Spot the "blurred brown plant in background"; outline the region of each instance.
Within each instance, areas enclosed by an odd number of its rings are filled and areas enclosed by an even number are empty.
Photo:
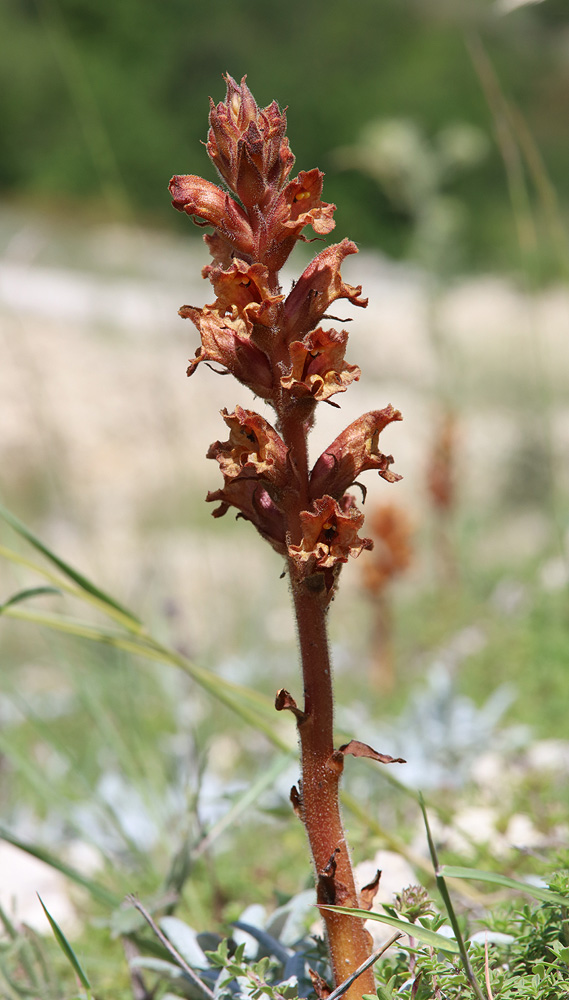
[[[370,598],[373,610],[373,620],[370,647],[369,669],[370,681],[374,687],[389,694],[395,686],[395,668],[393,642],[394,627],[392,602],[394,581],[407,570],[413,561],[412,524],[404,510],[392,503],[377,504],[368,518],[368,527],[374,543],[373,553],[362,566],[361,581]]]

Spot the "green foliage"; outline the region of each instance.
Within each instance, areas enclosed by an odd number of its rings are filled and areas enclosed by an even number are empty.
[[[550,1],[503,18],[495,17],[491,4],[442,4],[433,0],[356,0],[349,7],[340,0],[331,0],[325,10],[292,0],[285,7],[248,0],[244,8],[227,0],[219,0],[214,19],[206,5],[172,0],[169,4],[140,6],[134,1],[89,0],[7,0],[0,9],[0,36],[4,41],[0,72],[4,119],[0,131],[0,189],[10,196],[83,204],[113,215],[148,213],[165,225],[183,225],[170,209],[165,187],[172,172],[201,172],[207,165],[198,143],[204,138],[203,107],[209,95],[221,99],[220,73],[228,71],[238,78],[245,72],[262,103],[275,99],[290,106],[290,132],[299,167],[306,169],[320,163],[327,170],[326,197],[338,204],[338,233],[394,252],[403,247],[410,228],[405,214],[397,211],[354,171],[347,176],[335,174],[329,147],[352,143],[363,126],[374,118],[413,117],[429,135],[458,119],[491,131],[490,115],[465,49],[464,34],[473,28],[483,31],[506,91],[524,108],[563,198],[569,166],[563,128],[566,90],[558,27]],[[509,217],[502,163],[496,150],[480,174],[453,186],[459,198],[468,191],[470,248],[464,264],[512,263],[515,235]]]
[[[538,1000],[556,1000],[569,990],[569,928],[567,908],[544,904],[537,908],[527,904],[520,909],[511,905],[494,912],[487,920],[487,934],[477,932],[476,941],[468,943],[468,954],[478,983],[489,982],[494,998]],[[418,1000],[428,1000],[435,995],[450,1000],[472,998],[476,995],[465,974],[449,956],[424,948],[400,950],[395,958],[383,960],[378,969],[381,981],[376,995],[382,1000],[400,995],[409,995]],[[551,878],[551,887],[568,889],[567,872],[560,872]],[[488,968],[486,968],[486,946],[488,950]]]

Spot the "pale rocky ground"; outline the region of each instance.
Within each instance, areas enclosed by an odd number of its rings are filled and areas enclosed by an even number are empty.
[[[218,410],[237,404],[259,408],[244,388],[202,366],[189,382],[184,371],[199,342],[194,327],[176,316],[179,305],[211,301],[210,287],[198,275],[207,258],[201,242],[101,225],[82,234],[68,225],[63,235],[41,220],[20,218],[0,211],[0,488],[4,500],[29,504],[33,527],[53,548],[120,599],[152,616],[153,602],[172,603],[182,614],[193,653],[208,656],[214,631],[216,648],[227,656],[244,611],[277,641],[293,643],[286,586],[278,582],[281,564],[242,521],[234,528],[211,519],[202,497],[220,484],[217,466],[204,458],[210,442],[226,435]],[[342,410],[322,406],[312,441],[314,458],[358,414],[391,403],[403,411],[404,421],[385,430],[382,448],[393,453],[404,481],[391,487],[368,475],[369,503],[388,498],[406,508],[419,524],[426,508],[424,481],[441,381],[445,381],[461,412],[460,478],[463,503],[476,512],[497,503],[510,456],[524,446],[524,438],[545,428],[559,461],[561,494],[568,495],[569,399],[569,288],[551,287],[530,298],[511,281],[491,276],[462,279],[443,295],[439,308],[439,328],[453,360],[443,369],[431,335],[425,282],[421,275],[370,253],[346,261],[344,279],[363,285],[370,307],[355,313],[347,359],[362,366],[362,380],[338,399]],[[522,509],[480,541],[481,556],[515,558],[540,552],[549,528],[539,512]],[[0,902],[29,888],[16,853],[1,844],[0,865],[15,878],[0,885]],[[58,912],[58,888],[45,888],[45,902],[64,920],[66,899]],[[1,596],[13,589],[14,579],[0,566]],[[563,563],[549,568],[552,586],[564,581]],[[345,570],[345,588],[356,586],[354,566]],[[343,318],[351,314],[341,302],[333,311]],[[28,880],[36,885],[38,876],[31,866]],[[5,545],[13,540],[2,530]]]

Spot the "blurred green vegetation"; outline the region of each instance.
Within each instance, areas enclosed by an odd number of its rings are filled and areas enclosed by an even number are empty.
[[[500,16],[495,3],[487,0],[359,0],[329,0],[326,6],[291,0],[285,5],[267,4],[264,0],[218,1],[213,9],[193,0],[169,0],[162,4],[104,0],[5,0],[0,8],[0,194],[4,197],[75,212],[79,207],[97,215],[134,217],[166,226],[187,225],[170,208],[165,186],[173,172],[213,173],[199,142],[205,138],[204,113],[209,95],[223,99],[222,73],[228,71],[238,79],[245,73],[260,104],[276,99],[289,107],[289,133],[300,169],[318,165],[327,172],[325,197],[338,203],[338,233],[399,256],[404,253],[413,223],[394,208],[371,180],[354,171],[338,172],[333,165],[333,148],[354,142],[363,125],[377,117],[411,117],[429,136],[452,121],[465,121],[493,133],[494,121],[466,44],[473,33],[480,36],[506,96],[520,109],[545,160],[562,203],[568,201],[569,151],[565,133],[567,100],[569,96],[568,18],[566,0],[548,0]],[[491,154],[481,168],[453,182],[453,190],[469,204],[469,247],[461,265],[468,268],[510,267],[517,263],[516,237],[500,153],[493,142]]]

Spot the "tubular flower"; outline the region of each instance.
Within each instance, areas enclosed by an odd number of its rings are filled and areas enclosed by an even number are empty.
[[[286,532],[284,517],[278,505],[279,497],[290,476],[287,449],[279,435],[263,417],[256,413],[237,406],[232,414],[222,409],[222,415],[230,431],[229,441],[216,442],[210,446],[207,457],[217,460],[224,478],[224,488],[208,494],[207,501],[220,501],[220,506],[214,512],[215,517],[223,516],[231,505],[236,507],[242,516],[253,523],[262,536],[267,539],[281,555],[286,554],[285,536]]]
[[[313,502],[312,511],[303,511],[300,516],[303,534],[301,545],[289,545],[288,551],[298,577],[305,580],[316,577],[313,583],[313,589],[325,588],[327,602],[331,598],[337,577],[343,563],[347,562],[349,556],[357,557],[363,549],[370,549],[374,546],[371,539],[357,537],[358,530],[363,526],[364,516],[357,507],[354,498],[346,493],[339,502],[331,496],[325,495]]]
[[[307,172],[301,171],[296,179],[290,182],[282,192],[268,216],[263,261],[273,271],[278,270],[284,265],[297,240],[303,240],[302,231],[309,224],[318,235],[326,235],[336,226],[333,216],[336,206],[320,201],[324,174],[316,168]]]
[[[212,224],[230,249],[243,256],[248,257],[253,253],[254,247],[253,235],[250,223],[244,210],[226,193],[213,183],[193,175],[180,176],[176,174],[170,182],[169,188],[172,198],[172,204],[178,210],[191,216],[203,219],[202,225]]]
[[[335,393],[345,391],[350,383],[360,378],[361,372],[359,367],[345,362],[344,357],[348,336],[347,331],[325,330],[318,328],[307,335],[302,342],[296,341],[291,344],[289,350],[291,361],[290,373],[282,377],[280,381],[282,387],[298,398],[309,396],[319,401],[326,400]]]
[[[315,257],[305,270],[286,299],[285,306],[285,327],[288,340],[297,339],[315,327],[324,316],[329,305],[337,299],[347,298],[352,304],[366,308],[368,300],[361,297],[362,286],[355,287],[343,282],[340,273],[341,264],[346,257],[358,252],[357,245],[345,238],[341,243],[328,247]]]
[[[240,318],[232,319],[223,317],[214,309],[210,307],[199,309],[189,306],[183,306],[179,311],[179,315],[184,318],[190,318],[200,332],[202,343],[186,372],[190,377],[202,361],[213,362],[221,365],[239,381],[247,386],[257,395],[269,401],[274,394],[271,364],[266,354],[254,344],[248,332],[246,321]]]
[[[314,465],[310,478],[310,497],[317,498],[326,492],[338,500],[363,471],[375,469],[382,478],[391,483],[401,480],[401,476],[391,471],[389,467],[393,460],[392,456],[383,455],[378,449],[378,440],[380,432],[390,423],[402,419],[401,413],[389,405],[381,411],[372,411],[362,416],[347,427],[323,453]]]

